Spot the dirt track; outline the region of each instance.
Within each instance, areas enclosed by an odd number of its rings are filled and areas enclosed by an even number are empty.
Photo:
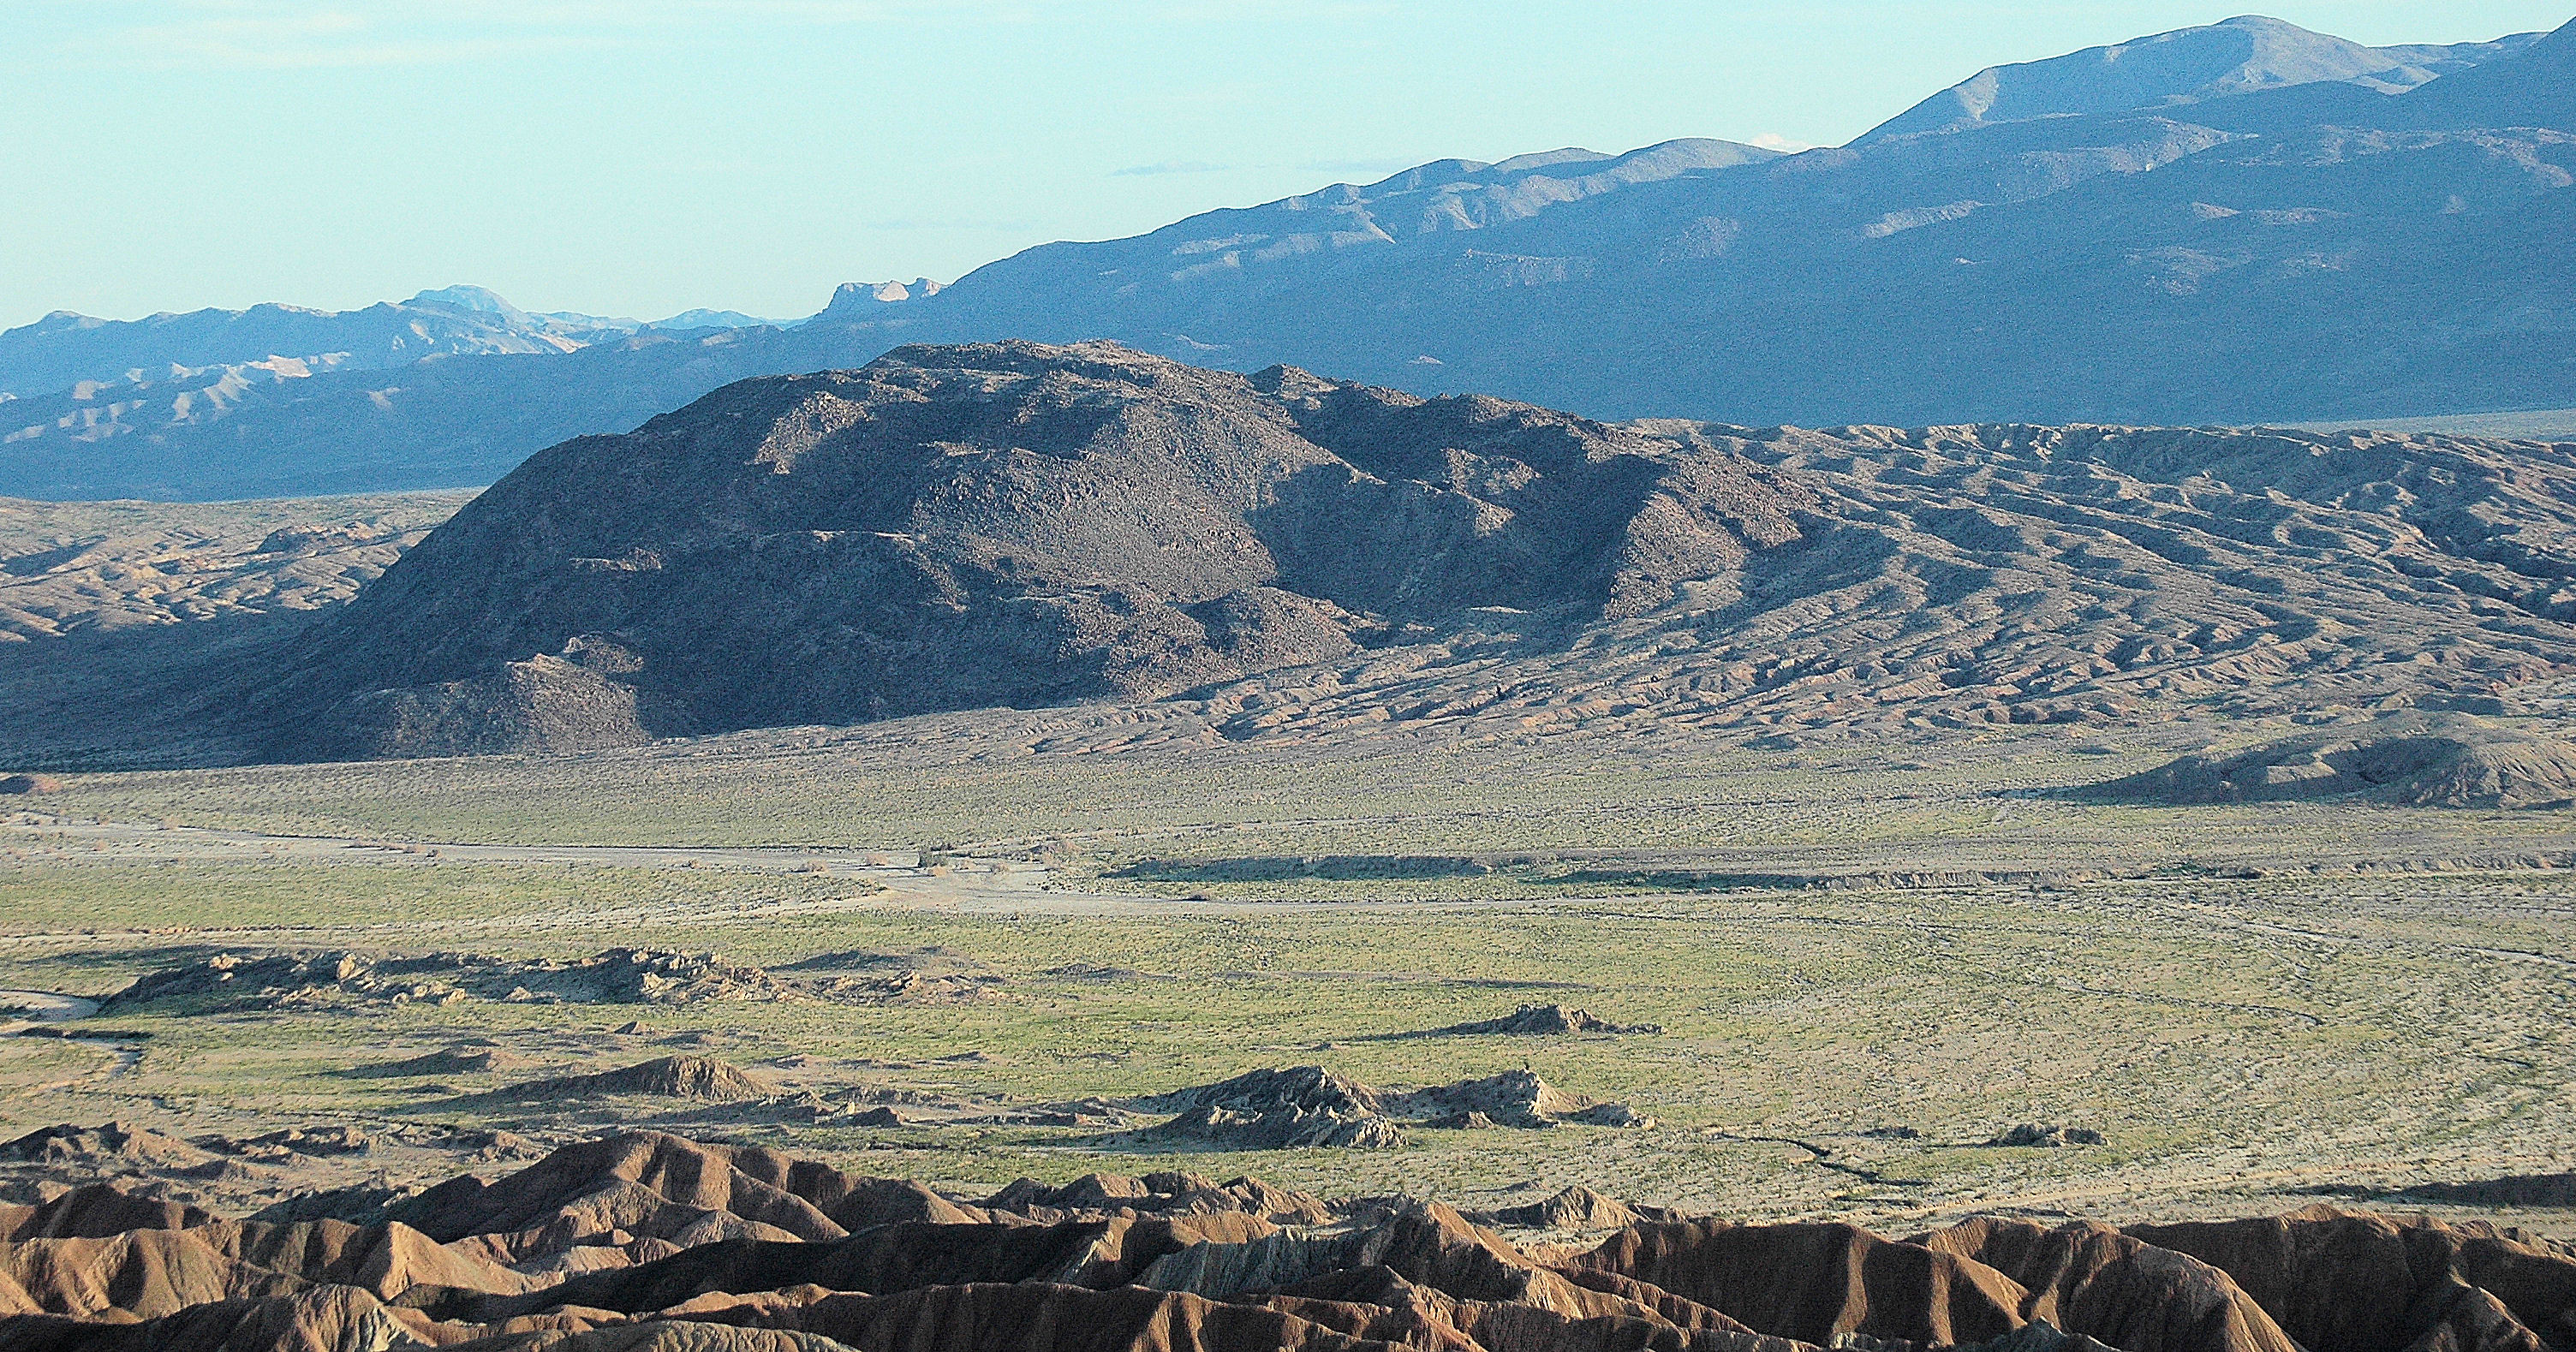
[[[1022,861],[960,858],[925,866],[918,851],[777,847],[663,847],[566,844],[514,845],[406,842],[343,837],[288,836],[192,827],[81,820],[20,811],[0,822],[0,848],[28,861],[220,864],[229,862],[428,867],[438,863],[707,871],[865,879],[883,890],[836,906],[931,906],[968,912],[1065,915],[1099,915],[1247,909],[1273,913],[1314,905],[1340,910],[1369,905],[1471,907],[1522,902],[1430,903],[1179,901],[1142,894],[1065,889],[1046,866]]]

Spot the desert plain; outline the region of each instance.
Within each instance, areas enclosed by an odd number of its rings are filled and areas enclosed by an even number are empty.
[[[711,954],[788,979],[823,971],[855,980],[671,1001],[398,1000],[320,984],[270,1009],[203,995],[142,1004],[0,1042],[9,1128],[119,1119],[177,1138],[347,1126],[381,1142],[362,1156],[247,1161],[168,1187],[239,1208],[330,1184],[433,1182],[496,1130],[544,1147],[618,1122],[773,1147],[971,1192],[1100,1171],[1252,1173],[1289,1187],[1525,1202],[1571,1185],[1696,1212],[1908,1223],[1971,1212],[2137,1218],[2278,1210],[2325,1198],[2445,1207],[2444,1187],[2568,1169],[2568,980],[2576,834],[2562,814],[2302,803],[2163,808],[2085,802],[2065,792],[2166,758],[2174,735],[2027,728],[1926,738],[1890,764],[1885,746],[1751,750],[1636,730],[1527,746],[1429,731],[1390,736],[1375,757],[1230,743],[1132,717],[1077,710],[942,718],[550,758],[76,775],[7,818],[0,985],[100,1001],[147,974],[232,954],[459,951],[509,960],[577,960],[624,947]],[[1428,1085],[1527,1067],[1553,1086],[1635,1107],[1653,1127],[1414,1129],[1403,1149],[1242,1151],[1153,1140],[1126,1101],[1268,1068],[1315,1064],[1371,1085]],[[760,1096],[512,1099],[496,1090],[673,1055],[701,1056],[744,1071]],[[1411,1035],[1554,1003],[1660,1033]],[[1990,1145],[2022,1123],[2099,1132],[2101,1145]],[[2497,1197],[2521,1224],[2563,1233],[2566,1211]]]

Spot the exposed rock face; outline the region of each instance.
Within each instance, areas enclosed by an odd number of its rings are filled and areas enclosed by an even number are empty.
[[[672,1005],[709,1000],[775,1001],[796,998],[796,992],[761,969],[733,963],[711,954],[645,949],[612,949],[588,959],[566,961],[505,959],[471,954],[392,955],[343,951],[221,954],[147,974],[103,1003],[102,1011],[183,1000],[201,1012],[414,1002],[453,1003],[471,998],[540,1003],[642,1003]]]
[[[1389,1104],[1394,1111],[1428,1118],[1428,1125],[1451,1125],[1472,1114],[1482,1116],[1496,1125],[1545,1129],[1569,1122],[1616,1127],[1651,1127],[1653,1120],[1621,1104],[1603,1103],[1551,1087],[1529,1070],[1519,1070],[1390,1097]]]
[[[773,1152],[637,1132],[567,1147],[498,1183],[469,1176],[430,1189],[366,1223],[229,1221],[95,1187],[0,1215],[0,1347],[25,1350],[215,1348],[238,1352],[469,1346],[477,1352],[1160,1352],[1812,1352],[1825,1347],[2016,1352],[2394,1352],[2447,1348],[2540,1349],[2576,1308],[2576,1258],[2512,1232],[2319,1208],[2265,1220],[2128,1227],[1983,1218],[1903,1240],[1840,1224],[1739,1225],[1637,1209],[1573,1188],[1509,1222],[1615,1230],[1590,1251],[1523,1250],[1440,1204],[1400,1198],[1329,1204],[1241,1180],[1222,1185],[1184,1174],[1014,1184],[979,1208],[902,1181],[864,1178]]]
[[[1095,1173],[1052,1187],[1024,1177],[981,1202],[984,1211],[1052,1222],[1099,1212],[1132,1212],[1140,1214],[1195,1214],[1239,1212],[1281,1224],[1322,1224],[1338,1214],[1323,1201],[1308,1194],[1283,1190],[1247,1176],[1220,1183],[1206,1176],[1184,1171],[1148,1173],[1140,1178]]]
[[[1648,1035],[1662,1033],[1661,1027],[1653,1024],[1622,1025],[1603,1020],[1580,1008],[1570,1009],[1560,1004],[1532,1004],[1519,1007],[1513,1014],[1493,1019],[1459,1024],[1429,1031],[1417,1036],[1474,1035],[1510,1035],[1539,1036],[1581,1033]]]
[[[2316,1207],[2277,1218],[2126,1227],[2135,1239],[2195,1258],[2226,1274],[2279,1323],[2283,1332],[2314,1352],[2371,1352],[2386,1346],[2535,1347],[2550,1341],[2533,1335],[2556,1319],[2561,1330],[2576,1299],[2576,1267],[2560,1249],[2532,1244],[2487,1225],[2408,1224],[2395,1218]]]
[[[55,1238],[103,1238],[131,1231],[192,1229],[213,1222],[216,1217],[195,1207],[137,1196],[105,1183],[92,1183],[72,1188],[37,1206],[0,1206],[0,1232],[10,1241]],[[17,1143],[4,1149],[15,1155]]]
[[[982,1211],[950,1202],[916,1183],[861,1177],[763,1149],[705,1144],[656,1133],[630,1133],[564,1148],[497,1184],[466,1174],[397,1205],[392,1217],[450,1242],[480,1235],[485,1248],[521,1257],[610,1242],[615,1234],[667,1242],[682,1234],[832,1240],[866,1226],[915,1221],[957,1225],[985,1219]]]
[[[1639,1219],[1639,1213],[1627,1205],[1580,1185],[1564,1189],[1542,1201],[1483,1213],[1468,1213],[1468,1218],[1482,1224],[1534,1229],[1575,1230],[1606,1230],[1623,1228]]]
[[[1160,1132],[1241,1149],[1270,1149],[1317,1146],[1386,1147],[1403,1145],[1402,1132],[1384,1116],[1384,1103],[1374,1089],[1315,1065],[1276,1070],[1257,1070],[1214,1084],[1140,1100],[1139,1108],[1178,1113]]]
[[[1378,1090],[1317,1066],[1253,1071],[1219,1083],[1137,1100],[1135,1107],[1178,1115],[1150,1134],[1210,1143],[1234,1150],[1326,1146],[1377,1148],[1405,1145],[1404,1123],[1440,1128],[1507,1127],[1546,1129],[1568,1122],[1611,1127],[1652,1127],[1653,1120],[1621,1104],[1599,1102],[1553,1088],[1527,1070],[1404,1092]]]
[[[2489,694],[2565,666],[2576,652],[2576,453],[2571,448],[2375,434],[1990,425],[1923,429],[1698,429],[1710,444],[1793,474],[1825,496],[1830,520],[1748,572],[1753,590],[1729,609],[1692,617],[1705,641],[1689,667],[1743,683],[1741,713],[1812,725],[1822,704],[1862,722],[1873,705],[1931,722],[2100,722],[2181,700],[2252,712]]]
[[[111,1121],[92,1128],[66,1124],[38,1129],[0,1146],[0,1158],[91,1167],[119,1161],[158,1165],[192,1166],[207,1163],[213,1156],[192,1143],[120,1121]]]
[[[234,623],[329,608],[345,601],[471,496],[455,492],[370,498],[309,500],[194,508],[166,503],[75,504],[0,500],[0,644],[215,620]]]
[[[938,709],[1166,693],[1477,621],[1477,607],[1503,607],[1557,627],[1657,608],[1685,581],[1728,575],[1756,549],[1793,539],[1806,496],[1740,458],[1525,405],[1473,397],[1427,401],[1276,368],[1250,377],[1195,369],[1110,345],[902,348],[862,370],[742,382],[621,438],[580,438],[539,455],[461,512],[367,591],[313,648],[298,696],[330,705],[328,717],[286,731],[281,750],[317,756],[585,746],[657,733],[860,719]]]
[[[335,757],[353,759],[432,757],[517,752],[558,754],[632,745],[651,739],[639,719],[636,691],[575,661],[543,653],[502,664],[499,674],[478,681],[453,681],[420,688],[366,692],[344,701],[318,749]]]
[[[2229,754],[2195,754],[2091,790],[2096,796],[2179,804],[2249,802],[2357,796],[2411,806],[2528,808],[2558,806],[2576,798],[2576,745],[2481,723],[2475,718],[2452,715],[2403,718],[2300,735]]]
[[[2100,1132],[2087,1128],[2058,1125],[2048,1126],[2024,1123],[1998,1134],[1985,1144],[1996,1147],[2057,1147],[2103,1145],[2104,1139]]]
[[[2368,47],[2268,18],[2247,16],[2024,64],[1991,68],[1876,128],[1865,140],[1925,133],[1954,132],[2016,120],[2075,116],[2149,107],[2182,110],[2192,103],[2303,84],[2345,83],[2384,93],[2401,92],[2528,46],[2535,35],[2455,47]]]
[[[674,1055],[598,1073],[544,1078],[495,1091],[492,1097],[514,1099],[545,1099],[618,1095],[639,1095],[709,1102],[731,1102],[768,1097],[775,1089],[729,1064],[702,1057]]]

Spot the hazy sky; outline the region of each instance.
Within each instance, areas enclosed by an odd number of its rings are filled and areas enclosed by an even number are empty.
[[[841,280],[954,276],[1036,242],[1133,234],[1208,207],[1248,204],[1447,156],[1488,160],[1572,144],[1611,152],[1682,136],[1835,145],[1981,68],[2229,17],[2226,5],[2110,0],[1698,0],[1629,4],[1464,0],[369,0],[0,0],[0,328],[64,307],[113,317],[274,299],[340,309],[460,281],[489,285],[527,307],[657,317],[697,305],[785,317],[813,312]],[[2275,0],[2276,17],[2373,44],[2482,39],[2566,23],[2571,0]]]

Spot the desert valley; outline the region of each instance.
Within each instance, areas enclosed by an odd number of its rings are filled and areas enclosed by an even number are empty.
[[[1715,141],[1437,165],[1099,244],[1046,244],[944,285],[853,284],[800,324],[701,310],[654,323],[528,312],[470,286],[340,314],[278,306],[110,321],[55,314],[1,340],[0,608],[0,1349],[473,1352],[1804,1352],[2559,1352],[2576,1347],[2576,400],[2574,26],[2459,46],[2373,48],[2250,18],[1982,74],[1842,148],[1785,153]]]

